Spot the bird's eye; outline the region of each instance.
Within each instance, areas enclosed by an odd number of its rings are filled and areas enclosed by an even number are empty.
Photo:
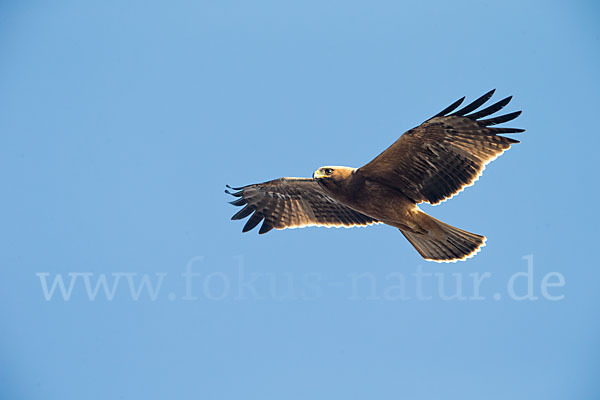
[[[329,168],[325,168],[327,169],[324,169],[324,173],[327,175],[331,175],[333,173],[333,169]]]

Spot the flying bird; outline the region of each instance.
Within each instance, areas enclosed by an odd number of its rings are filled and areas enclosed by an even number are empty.
[[[227,187],[237,192],[224,191],[238,198],[230,204],[244,207],[231,218],[235,220],[250,217],[243,228],[243,233],[251,230],[263,221],[258,234],[263,234],[273,229],[296,228],[310,226],[343,227],[365,226],[382,223],[398,228],[424,259],[439,262],[454,262],[471,257],[485,245],[486,237],[448,225],[419,210],[418,203],[425,202],[436,205],[456,195],[466,187],[473,185],[488,164],[519,141],[499,135],[525,132],[521,129],[495,126],[517,118],[521,111],[490,117],[508,104],[512,96],[479,110],[493,95],[493,89],[471,103],[457,110],[466,97],[461,98],[420,125],[406,132],[388,148],[364,166],[357,168],[338,166],[325,166],[316,170],[311,178],[294,178],[286,177],[236,188]]]

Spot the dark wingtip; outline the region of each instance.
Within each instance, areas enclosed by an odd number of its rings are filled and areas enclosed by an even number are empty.
[[[479,111],[470,114],[464,116],[468,118],[474,120],[493,114],[497,112],[506,106],[511,100],[513,96],[509,96],[495,103],[490,106]]]
[[[486,126],[491,126],[504,123],[515,119],[519,116],[521,115],[522,111],[517,111],[515,112],[514,112],[497,117],[492,118],[483,120],[479,120],[479,122],[484,124]]]
[[[233,187],[227,184],[226,183],[226,187],[233,190],[240,190],[244,188],[246,186],[238,187]]]
[[[456,108],[462,104],[466,97],[464,95],[463,97],[457,100],[453,103],[429,119],[444,116],[449,113],[456,109]]]
[[[253,213],[256,209],[256,207],[251,205],[248,205],[242,209],[235,214],[231,217],[231,220],[237,220],[242,219]]]
[[[481,97],[489,99],[492,97],[496,90],[496,88],[493,88],[482,96]]]
[[[517,134],[525,132],[525,129],[517,128],[501,128],[503,127],[496,128],[492,127],[490,128],[488,127],[487,129],[490,133],[495,134]]]
[[[237,192],[233,192],[233,193],[226,189],[225,192],[226,193],[233,196],[237,197],[241,197],[242,195],[242,191]]]
[[[454,112],[450,115],[463,116],[475,110],[489,100],[495,92],[496,89],[492,89],[492,90],[486,93],[467,105],[461,109]]]
[[[265,219],[262,224],[260,229],[258,233],[261,235],[266,233],[273,229],[274,227]]]
[[[256,212],[248,219],[242,230],[243,233],[247,232],[253,229],[264,219],[263,215],[257,212]]]
[[[247,204],[248,202],[247,200],[243,198],[240,198],[233,201],[230,201],[229,204],[231,204],[235,206],[241,206]]]

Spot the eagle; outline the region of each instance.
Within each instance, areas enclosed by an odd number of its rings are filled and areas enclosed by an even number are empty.
[[[264,234],[273,229],[297,228],[310,226],[343,227],[367,226],[381,223],[397,227],[425,260],[440,262],[454,262],[472,257],[485,245],[486,237],[466,231],[437,220],[419,209],[418,204],[424,202],[435,205],[451,198],[476,181],[487,165],[519,141],[500,134],[522,133],[524,129],[501,127],[496,126],[519,117],[521,110],[498,116],[491,116],[511,102],[512,95],[484,108],[480,109],[494,94],[494,89],[469,104],[457,110],[466,97],[461,98],[418,126],[405,132],[389,147],[367,164],[359,168],[340,166],[326,166],[318,168],[311,178],[296,178],[286,177],[236,188],[227,185],[225,192],[237,198],[231,204],[244,207],[231,218],[236,221],[250,216],[241,231],[246,232],[254,228],[262,221],[258,234]]]

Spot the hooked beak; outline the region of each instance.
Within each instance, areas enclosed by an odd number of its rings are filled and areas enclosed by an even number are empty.
[[[318,179],[323,178],[326,176],[321,172],[320,168],[319,170],[316,170],[313,174],[313,179]]]

